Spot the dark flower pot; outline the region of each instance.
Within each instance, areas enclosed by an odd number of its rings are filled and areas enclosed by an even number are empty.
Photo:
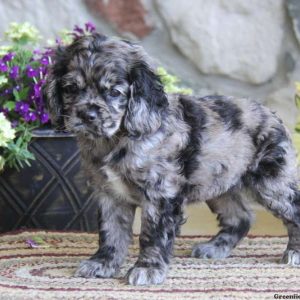
[[[32,161],[31,167],[26,167],[18,171],[14,169],[5,169],[3,173],[0,173],[0,232],[24,228],[54,229],[61,230],[72,230],[93,231],[97,229],[97,204],[92,200],[91,191],[80,169],[80,162],[79,151],[77,147],[75,138],[72,135],[64,133],[57,133],[52,130],[35,130],[33,142],[30,145],[30,150],[34,153],[36,160]]]

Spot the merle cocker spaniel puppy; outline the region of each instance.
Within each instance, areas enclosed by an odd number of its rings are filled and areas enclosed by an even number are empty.
[[[221,229],[209,242],[195,244],[191,256],[199,258],[225,258],[249,231],[253,218],[249,203],[252,198],[282,219],[288,230],[289,241],[281,262],[293,265],[300,265],[300,201],[295,154],[288,132],[282,123],[270,110],[256,102],[238,98],[219,96],[202,97],[166,94],[159,78],[150,66],[149,60],[141,46],[126,41],[95,34],[76,39],[71,45],[57,50],[55,62],[50,71],[45,88],[49,109],[53,123],[62,124],[76,134],[84,168],[93,186],[100,210],[99,233],[100,238],[99,249],[90,259],[81,262],[75,276],[89,277],[112,277],[117,273],[126,255],[132,236],[132,228],[136,207],[141,206],[140,254],[137,261],[127,274],[128,283],[134,285],[161,284],[166,277],[175,237],[179,232],[180,225],[184,222],[183,209],[185,205],[199,201],[206,202],[210,209],[217,214]]]

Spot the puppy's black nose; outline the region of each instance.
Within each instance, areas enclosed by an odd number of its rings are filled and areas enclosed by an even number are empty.
[[[91,122],[97,119],[98,115],[96,110],[92,109],[94,110],[89,110],[87,113],[86,117],[87,121],[91,121]]]
[[[88,110],[79,112],[79,117],[83,119],[84,121],[89,122],[94,122],[98,117],[98,109],[95,107],[90,107]]]

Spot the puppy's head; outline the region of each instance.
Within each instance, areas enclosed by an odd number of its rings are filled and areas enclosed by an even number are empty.
[[[129,135],[136,138],[156,131],[161,126],[162,112],[168,107],[168,102],[159,78],[145,61],[146,55],[141,47],[122,40],[113,39],[97,34],[76,39],[71,45],[57,50],[53,65],[50,70],[44,90],[51,119],[54,124],[64,125],[67,129],[79,135],[83,135],[89,138],[102,137],[111,138],[123,127]]]

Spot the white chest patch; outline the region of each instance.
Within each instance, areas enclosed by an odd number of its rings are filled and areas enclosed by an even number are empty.
[[[103,167],[102,170],[107,177],[107,179],[106,184],[113,193],[115,197],[121,198],[127,201],[128,202],[136,204],[138,200],[133,199],[131,195],[130,191],[128,187],[124,182],[119,174],[110,168],[108,167]]]

